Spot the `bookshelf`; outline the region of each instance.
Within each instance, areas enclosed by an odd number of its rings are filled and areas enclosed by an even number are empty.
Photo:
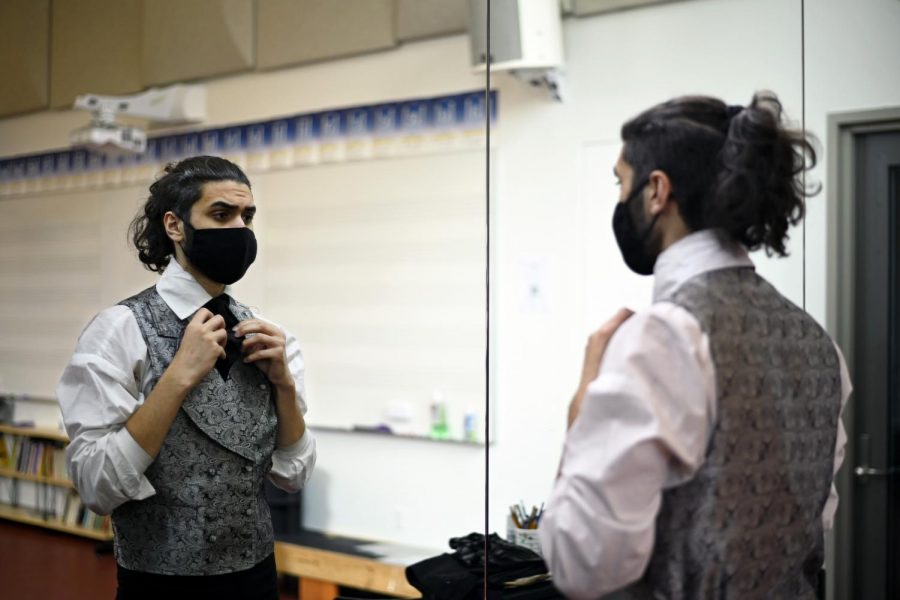
[[[50,477],[21,472],[6,468],[0,468],[0,477],[19,479],[32,482],[61,487],[66,487],[74,489],[74,485],[71,481]]]
[[[96,530],[74,525],[70,525],[58,519],[47,519],[38,511],[8,505],[0,503],[0,518],[60,531],[101,541],[108,541],[113,539],[112,533],[102,530]]]
[[[73,484],[68,478],[65,467],[64,449],[68,439],[64,433],[51,429],[0,425],[0,482],[6,483],[0,491],[0,518],[60,531],[101,541],[112,540],[112,535],[109,518],[98,516],[82,505]],[[22,506],[19,500],[19,482],[33,484],[38,507]]]
[[[0,424],[0,434],[6,433],[8,434],[56,441],[65,443],[69,442],[66,434],[59,431],[47,428],[27,427],[18,427]]]

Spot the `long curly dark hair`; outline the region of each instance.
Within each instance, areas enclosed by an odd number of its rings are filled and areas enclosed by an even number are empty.
[[[789,227],[800,222],[805,214],[805,199],[819,192],[820,186],[805,187],[801,175],[816,164],[816,154],[812,137],[787,125],[781,103],[773,92],[764,91],[755,94],[747,107],[729,106],[719,99],[702,96],[689,96],[672,99],[649,109],[624,124],[621,133],[624,144],[623,159],[633,168],[636,182],[656,169],[664,171],[672,182],[672,193],[683,219],[691,230],[717,229],[752,250],[762,247],[769,253],[785,256]]]
[[[183,219],[188,219],[192,205],[202,197],[204,183],[218,181],[234,181],[250,187],[250,183],[245,173],[235,164],[221,157],[209,156],[196,156],[166,165],[163,173],[149,188],[150,194],[142,208],[130,223],[129,237],[137,250],[139,259],[148,270],[161,273],[168,265],[174,250],[174,244],[165,231],[163,220],[165,213],[171,211]]]

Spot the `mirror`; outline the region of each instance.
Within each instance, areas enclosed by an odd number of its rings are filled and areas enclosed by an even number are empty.
[[[14,114],[0,123],[0,200],[9,216],[2,226],[0,326],[4,331],[0,391],[16,396],[15,421],[57,427],[56,384],[80,333],[95,313],[157,282],[157,276],[142,269],[126,237],[129,222],[146,198],[148,187],[166,163],[201,152],[224,156],[247,171],[258,209],[254,227],[259,246],[256,262],[233,288],[235,297],[296,336],[303,352],[308,410],[306,421],[317,442],[316,471],[302,493],[303,527],[328,534],[418,548],[400,557],[406,562],[446,550],[448,538],[483,529],[485,389],[486,151],[484,76],[471,67],[466,2],[387,0],[333,3],[262,0],[247,3],[213,2],[210,15],[183,3],[106,3],[125,33],[113,36],[123,48],[111,74],[80,67],[80,80],[65,75],[102,54],[101,33],[89,17],[53,4],[53,36],[84,42],[75,64],[64,54],[51,56],[51,96],[30,115]],[[203,87],[206,117],[194,124],[161,126],[124,109],[120,121],[148,130],[148,147],[140,156],[69,149],[68,132],[86,126],[89,114],[69,109],[76,94],[124,95],[186,81]],[[197,20],[210,24],[209,39],[194,40]],[[93,43],[79,37],[79,31],[92,32]],[[372,556],[398,551],[380,548]]]

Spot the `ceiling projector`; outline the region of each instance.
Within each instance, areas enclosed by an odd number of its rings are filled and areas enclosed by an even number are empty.
[[[206,102],[205,87],[198,85],[184,85],[180,84],[164,88],[152,88],[144,92],[129,96],[105,96],[94,94],[81,95],[76,98],[74,108],[91,111],[92,117],[91,123],[70,133],[70,143],[75,147],[96,151],[108,155],[139,154],[145,151],[147,143],[147,134],[142,128],[116,122],[116,116],[120,114],[145,119],[154,124],[171,125],[203,122],[206,118]]]
[[[142,154],[146,148],[147,137],[145,131],[139,128],[111,123],[93,121],[90,125],[73,131],[70,135],[70,142],[73,147],[94,150],[106,154]]]

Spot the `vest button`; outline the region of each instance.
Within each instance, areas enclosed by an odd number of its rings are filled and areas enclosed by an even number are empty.
[[[216,472],[215,468],[210,468],[209,467],[208,472],[210,476],[214,476],[216,473]]]
[[[253,510],[250,508],[249,508],[245,511],[248,516],[251,516],[253,514]]]
[[[267,388],[266,384],[259,384],[259,389],[262,390],[266,390]]]
[[[216,542],[217,538],[217,536],[215,535],[210,535],[209,537],[209,541],[212,542]]]
[[[251,472],[253,469],[253,467],[249,465],[245,466],[245,471],[247,472]]]

